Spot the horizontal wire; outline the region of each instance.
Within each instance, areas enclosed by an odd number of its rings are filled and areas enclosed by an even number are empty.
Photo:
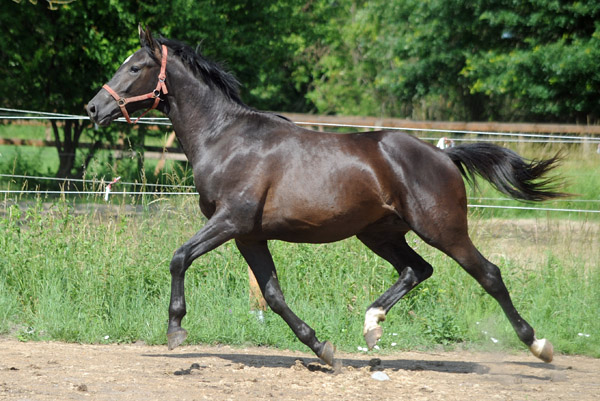
[[[50,190],[46,191],[26,190],[0,190],[0,193],[9,194],[13,193],[18,194],[35,194],[48,195],[52,194],[63,195],[106,195],[106,192],[102,191],[58,191]],[[197,193],[191,192],[141,192],[119,191],[112,191],[108,194],[113,195],[197,195]]]
[[[395,130],[418,131],[428,132],[451,133],[473,134],[480,135],[503,136],[531,137],[540,138],[553,138],[576,139],[596,140],[600,139],[595,137],[567,136],[558,135],[538,134],[518,133],[478,131],[459,130],[443,129],[421,128],[397,127],[382,126],[370,125],[344,124],[335,123],[293,122],[298,125],[317,126],[331,126],[336,127],[359,128],[381,129],[388,130]],[[441,138],[435,138],[436,140]]]
[[[0,177],[11,178],[17,178],[35,180],[39,180],[62,181],[77,182],[102,185],[110,183],[110,181],[99,180],[90,180],[70,178],[45,177],[37,176],[16,175],[6,174],[0,174]],[[118,185],[145,186],[161,187],[170,188],[187,188],[194,189],[196,186],[190,186],[167,184],[136,183],[128,182],[123,182],[119,181]]]
[[[577,136],[521,133],[494,132],[461,130],[422,128],[396,127],[373,125],[350,124],[313,122],[297,121],[293,123],[298,125],[315,126],[323,126],[347,128],[380,129],[428,132],[449,133],[473,134],[477,135],[517,137],[542,138],[552,139],[557,138],[562,142],[569,143],[563,140],[568,140],[600,142],[600,137],[585,137]],[[29,114],[39,114],[35,117],[27,116],[0,116],[0,119],[66,119],[89,120],[88,116],[66,114],[13,109],[4,108],[0,108],[0,111]],[[170,119],[164,117],[143,117],[138,123],[171,126]],[[125,118],[121,117],[114,120],[118,122],[126,122]],[[440,138],[421,138],[425,140],[437,140]],[[470,140],[461,138],[456,140],[468,141]]]
[[[537,207],[515,206],[487,205],[478,205],[468,204],[467,207],[474,208],[485,208],[504,209],[540,211],[561,212],[588,213],[600,213],[600,210],[575,209],[559,208],[541,208]],[[0,194],[33,194],[48,195],[52,194],[61,195],[106,195],[106,192],[94,191],[55,191],[17,190],[0,190]],[[148,192],[112,191],[111,190],[110,195],[176,195],[198,195],[194,192]]]
[[[99,180],[91,180],[68,178],[45,177],[37,176],[18,175],[8,174],[0,174],[0,177],[11,178],[16,178],[36,180],[65,181],[70,181],[91,184],[97,184],[101,185],[110,183],[110,181]],[[159,184],[123,182],[119,181],[117,185],[146,186],[169,188],[195,189],[195,186],[189,185]],[[600,200],[594,199],[589,200],[583,199],[556,199],[551,202],[577,202],[584,203],[582,202],[593,203],[600,202]],[[469,200],[477,201],[478,200],[505,201],[515,201],[510,198],[477,197],[468,197]]]
[[[589,203],[599,202],[600,204],[600,199],[594,199],[590,200],[582,199],[555,199],[550,202],[591,202]],[[514,199],[508,198],[503,198],[483,197],[467,197],[468,200],[481,200],[502,201],[514,201]]]
[[[489,205],[476,205],[468,204],[467,207],[478,208],[488,208],[505,209],[528,210],[548,211],[565,212],[590,213],[600,213],[600,210],[575,209],[551,208],[538,208],[534,207],[514,206]]]

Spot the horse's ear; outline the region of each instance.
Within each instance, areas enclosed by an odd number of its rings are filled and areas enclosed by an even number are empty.
[[[148,28],[144,29],[140,23],[138,27],[140,42],[141,46],[143,47],[147,47],[151,50],[154,51],[157,47],[156,42],[152,36],[151,32]]]

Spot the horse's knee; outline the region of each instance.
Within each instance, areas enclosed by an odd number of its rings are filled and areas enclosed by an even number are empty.
[[[178,276],[182,274],[186,271],[187,267],[187,251],[183,247],[176,250],[171,260],[169,269],[172,276]]]
[[[409,290],[415,287],[430,277],[433,273],[433,267],[427,263],[423,263],[425,264],[421,264],[404,268],[401,273],[399,279],[409,286]]]

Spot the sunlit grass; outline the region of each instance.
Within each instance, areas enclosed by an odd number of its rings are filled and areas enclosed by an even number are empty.
[[[94,343],[144,341],[151,344],[164,344],[170,281],[168,265],[174,250],[200,228],[204,221],[197,210],[195,196],[155,202],[133,215],[126,202],[102,213],[77,214],[70,204],[59,202],[51,206],[36,203],[26,210],[16,205],[4,207],[0,225],[0,331],[24,339],[48,339]],[[516,225],[504,220],[475,219],[471,223],[474,241],[483,253],[500,266],[516,306],[542,337],[550,338],[558,352],[600,355],[599,324],[600,252],[598,247],[598,223],[559,221],[543,219],[523,221]],[[353,351],[363,345],[362,326],[365,308],[397,279],[395,271],[356,240],[352,239],[333,244],[321,245],[270,243],[286,299],[293,310],[316,330],[319,338],[332,340],[340,350]],[[385,334],[380,343],[381,352],[406,349],[461,346],[489,349],[524,349],[497,304],[454,261],[410,235],[410,244],[435,267],[434,276],[419,286],[392,309],[383,325]],[[190,332],[189,341],[205,343],[262,344],[295,349],[305,349],[281,319],[271,312],[265,312],[263,323],[249,309],[247,266],[231,242],[195,261],[186,277],[188,312],[183,324]]]
[[[144,341],[151,344],[164,344],[170,283],[168,265],[173,252],[205,223],[197,208],[197,197],[112,196],[107,204],[101,196],[61,197],[44,196],[35,198],[4,194],[0,208],[0,333],[28,340],[48,339],[94,343]],[[517,309],[535,328],[538,336],[550,339],[558,352],[600,356],[600,262],[600,214],[487,209],[471,208],[470,229],[473,240],[483,254],[500,267]],[[396,271],[354,239],[333,244],[313,245],[272,242],[270,246],[286,298],[293,310],[315,329],[320,339],[330,339],[341,350],[354,351],[363,346],[362,327],[365,308],[398,279]],[[524,350],[498,305],[453,261],[409,234],[409,243],[434,266],[435,274],[398,303],[383,322],[384,334],[379,344],[382,351],[456,346],[495,350]],[[263,322],[249,311],[247,266],[231,242],[196,260],[186,275],[188,314],[183,321],[193,343],[263,344],[294,349],[306,349],[277,315],[266,311]],[[566,147],[564,161],[555,173],[567,180],[562,190],[576,194],[571,198],[532,206],[600,210],[600,156],[590,147]],[[141,181],[136,159],[115,161],[102,152],[94,163],[98,179],[123,175],[123,180]],[[0,164],[1,173],[49,174],[45,155],[34,149],[34,156]],[[520,145],[515,149],[529,158],[549,157],[558,149],[554,146]],[[190,174],[180,164],[169,164],[162,177],[170,183],[189,183],[180,177]],[[481,193],[471,192],[472,197],[500,198],[499,194],[481,182]],[[16,180],[1,182],[13,189],[35,188],[35,183]],[[515,200],[496,204],[523,205]]]

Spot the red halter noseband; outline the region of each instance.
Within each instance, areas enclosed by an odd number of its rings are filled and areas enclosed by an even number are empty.
[[[146,94],[128,98],[122,98],[111,88],[106,84],[102,87],[107,90],[116,101],[121,109],[123,115],[129,124],[136,124],[147,112],[157,107],[161,98],[160,99],[161,91],[163,95],[169,94],[165,83],[166,75],[167,51],[167,47],[162,44],[162,54],[161,67],[156,88],[151,92]],[[155,100],[152,106],[144,112],[133,122],[132,122],[126,109],[126,104],[145,100],[154,98]]]

